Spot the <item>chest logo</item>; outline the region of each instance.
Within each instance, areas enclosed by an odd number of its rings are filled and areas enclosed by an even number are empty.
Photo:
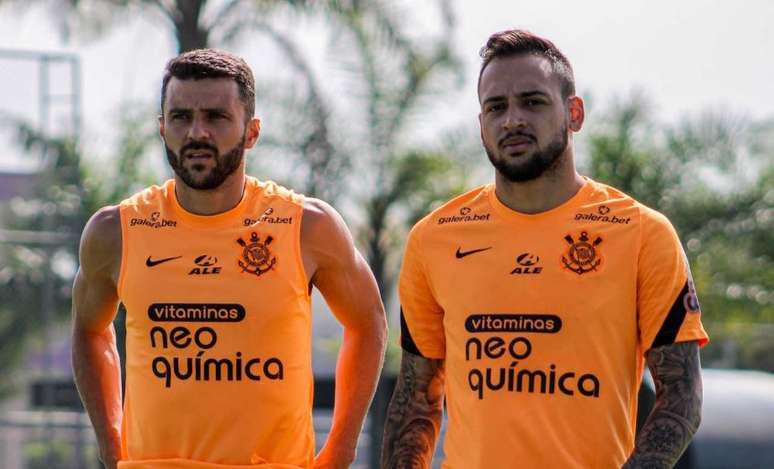
[[[242,253],[242,258],[237,262],[242,269],[242,272],[249,272],[259,277],[270,270],[275,266],[277,259],[270,250],[269,247],[273,240],[272,236],[267,236],[262,242],[257,233],[252,232],[247,242],[240,238],[236,241],[243,248]]]
[[[216,264],[218,264],[218,257],[203,254],[195,258],[194,262],[196,266],[190,270],[189,275],[213,275],[220,274],[222,268]]]
[[[597,271],[602,262],[602,258],[598,248],[602,242],[602,238],[598,236],[592,240],[586,231],[583,231],[577,241],[570,235],[566,235],[564,238],[569,245],[568,251],[562,257],[562,263],[565,268],[580,275],[593,271]]]
[[[541,274],[542,267],[538,265],[540,261],[540,257],[527,252],[518,256],[516,259],[517,266],[511,271],[511,275],[537,274]]]
[[[454,256],[458,259],[461,259],[472,254],[473,254],[489,250],[491,247],[482,248],[469,250],[467,251],[462,251],[460,246],[457,250]]]

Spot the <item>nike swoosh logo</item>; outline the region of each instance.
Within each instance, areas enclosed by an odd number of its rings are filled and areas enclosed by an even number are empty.
[[[162,259],[152,260],[150,256],[146,259],[146,266],[149,267],[153,267],[162,263],[181,258],[182,256],[171,257]]]
[[[461,248],[458,248],[456,252],[456,258],[460,259],[465,257],[469,255],[481,252],[486,251],[492,248],[493,247],[486,247],[488,248],[472,249],[474,250],[465,251],[461,251]]]

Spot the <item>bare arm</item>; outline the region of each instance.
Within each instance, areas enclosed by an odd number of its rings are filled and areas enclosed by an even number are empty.
[[[698,346],[697,342],[682,342],[653,348],[646,353],[647,362],[656,386],[656,402],[637,439],[634,451],[623,467],[627,469],[644,468],[672,468],[688,445],[699,426],[701,418],[702,390]]]
[[[357,442],[380,375],[386,342],[387,329],[384,309],[374,277],[366,262],[355,248],[351,237],[342,219],[330,206],[316,199],[307,199],[302,226],[302,244],[307,272],[312,282],[322,293],[335,316],[344,328],[342,345],[338,356],[336,372],[335,403],[331,428],[328,438],[315,461],[315,468],[347,468],[354,461]]]
[[[388,409],[384,435],[383,450],[381,462],[382,469],[422,469],[430,467],[435,446],[441,426],[444,392],[445,362],[439,359],[427,359],[403,350],[401,366],[396,387]]]
[[[120,437],[122,412],[120,364],[112,321],[115,317],[118,300],[116,283],[120,266],[121,240],[119,215],[117,207],[110,207],[97,212],[88,223],[82,236],[80,251],[80,266],[74,282],[72,313],[73,320],[72,335],[72,359],[75,380],[79,393],[93,425],[97,436],[101,459],[108,469],[114,469],[121,456],[121,441]]]

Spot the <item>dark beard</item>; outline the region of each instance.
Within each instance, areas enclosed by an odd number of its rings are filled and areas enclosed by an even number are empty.
[[[526,182],[536,179],[545,173],[553,170],[557,165],[568,144],[567,128],[565,124],[560,131],[550,143],[543,150],[537,150],[524,162],[520,161],[512,162],[509,157],[505,157],[497,158],[493,150],[484,142],[484,147],[490,161],[497,171],[507,179],[512,182]]]
[[[170,165],[177,176],[179,176],[186,185],[194,189],[201,190],[211,190],[220,186],[241,164],[244,154],[245,134],[234,148],[220,156],[216,147],[206,143],[193,142],[183,146],[180,150],[180,154],[175,153],[164,143],[167,158]],[[197,180],[189,169],[183,166],[181,155],[187,150],[205,149],[213,152],[216,164],[205,178],[201,180]]]

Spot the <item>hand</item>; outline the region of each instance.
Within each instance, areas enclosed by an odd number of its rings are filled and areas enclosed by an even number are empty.
[[[107,459],[103,458],[102,461],[103,465],[105,469],[117,469],[117,464],[119,460],[118,458],[113,458]]]
[[[105,469],[117,469],[117,465],[120,458],[120,449],[119,452],[111,451],[101,451],[100,458],[99,456],[101,462]]]
[[[319,454],[315,457],[313,469],[348,469],[355,459],[355,454],[353,453],[345,455],[341,454],[337,455],[333,455],[331,451],[327,451],[324,447]]]

